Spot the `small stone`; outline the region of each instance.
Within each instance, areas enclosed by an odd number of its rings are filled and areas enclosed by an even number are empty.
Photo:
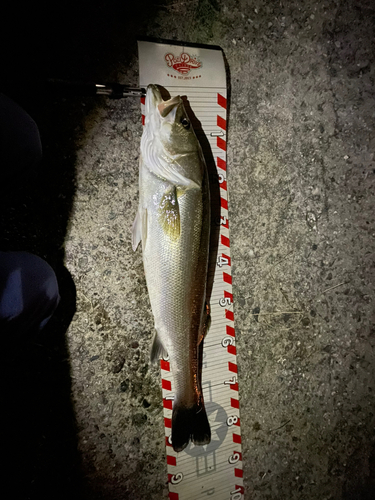
[[[121,392],[126,392],[129,386],[129,382],[127,380],[122,382],[121,381],[120,388]]]
[[[307,224],[311,229],[316,230],[317,230],[317,224],[316,226],[317,220],[317,218],[315,213],[313,212],[307,212],[306,215],[306,220]]]
[[[87,266],[88,262],[88,258],[85,256],[81,257],[80,257],[78,261],[78,266],[81,268],[83,268]]]
[[[257,422],[254,422],[253,426],[253,430],[257,432],[257,431],[261,430],[261,426],[259,422],[255,421]]]
[[[260,307],[255,307],[252,311],[253,316],[254,314],[254,318],[258,323],[259,321],[259,319]]]
[[[138,413],[132,416],[132,424],[136,426],[140,426],[144,425],[147,420],[147,415],[140,413]]]
[[[310,322],[309,318],[305,317],[304,317],[301,322],[302,322],[302,325],[305,326],[309,326]]]
[[[117,357],[113,362],[112,369],[112,373],[119,373],[122,369],[124,365],[125,361],[125,358],[123,357]]]

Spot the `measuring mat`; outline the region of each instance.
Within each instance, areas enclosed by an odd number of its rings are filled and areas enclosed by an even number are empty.
[[[212,285],[210,299],[211,325],[204,342],[202,385],[205,405],[211,429],[211,443],[205,446],[195,446],[191,443],[180,453],[175,453],[170,442],[173,399],[173,378],[168,360],[161,359],[161,381],[162,385],[169,493],[169,500],[198,500],[208,498],[219,500],[240,500],[244,498],[236,352],[233,305],[226,170],[226,125],[227,99],[226,76],[222,50],[138,41],[140,73],[140,86],[145,88],[151,83],[162,86],[173,96],[185,97],[199,123],[199,130],[194,126],[208,164],[210,159],[214,165],[214,173],[209,169],[210,179],[214,175],[218,181],[217,197],[212,197],[212,202],[218,204],[211,208],[216,216],[218,248],[211,248],[211,261],[215,258],[214,265],[209,267],[209,281]],[[145,98],[141,98],[143,123]]]

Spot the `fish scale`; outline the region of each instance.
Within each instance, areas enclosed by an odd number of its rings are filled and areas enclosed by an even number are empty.
[[[155,288],[158,292],[153,294],[161,303],[155,309],[166,307],[175,307],[175,315],[166,318],[164,328],[160,328],[161,332],[164,330],[171,331],[182,332],[176,341],[177,345],[176,350],[178,352],[185,348],[186,344],[185,338],[189,336],[189,331],[182,334],[185,324],[190,324],[190,318],[189,297],[185,285],[191,274],[191,267],[184,254],[180,253],[176,259],[176,250],[172,247],[169,252],[162,261],[165,264],[160,266],[160,276],[155,276],[155,280],[148,283],[149,289]],[[200,228],[194,224],[192,233],[185,233],[181,235],[182,239],[181,246],[184,246],[183,240],[199,241],[199,234]],[[187,214],[195,210],[197,201],[192,197],[187,203],[181,202],[180,212]],[[151,229],[150,240],[156,241],[161,239],[161,228],[150,221],[154,229]],[[150,252],[157,255],[157,247],[150,248]],[[176,353],[170,351],[170,358],[178,357]],[[192,251],[198,254],[198,249],[193,247]],[[179,296],[181,300],[176,301],[175,295]],[[181,220],[181,225],[184,225],[185,221]],[[159,330],[157,323],[155,328]],[[183,272],[181,275],[181,268]]]
[[[147,42],[138,42],[141,86],[145,87],[152,82],[164,86],[172,96],[185,95],[202,128],[200,139],[205,157],[213,156],[219,185],[219,196],[213,203],[212,210],[219,213],[219,231],[216,263],[210,267],[208,280],[213,282],[210,302],[211,310],[211,326],[204,343],[202,383],[204,398],[212,435],[211,443],[205,447],[190,445],[180,453],[175,453],[170,443],[172,408],[175,391],[170,361],[166,358],[160,361],[161,370],[169,496],[169,500],[196,500],[210,498],[217,500],[240,500],[244,498],[238,386],[238,372],[236,356],[232,287],[226,165],[226,78],[222,51],[203,48]],[[165,55],[178,57],[182,53],[195,57],[202,65],[198,68],[192,69],[190,73],[180,74],[166,64]],[[143,116],[145,102],[142,98],[141,105]]]

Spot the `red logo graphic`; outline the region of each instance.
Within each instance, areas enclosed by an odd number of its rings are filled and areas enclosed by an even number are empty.
[[[192,69],[196,69],[201,68],[202,64],[196,56],[191,56],[185,52],[182,52],[179,56],[175,57],[172,53],[168,53],[165,57],[168,67],[172,68],[178,72],[185,75],[189,73]]]

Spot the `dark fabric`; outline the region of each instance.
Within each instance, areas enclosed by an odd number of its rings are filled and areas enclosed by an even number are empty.
[[[0,191],[11,186],[11,181],[16,183],[26,179],[32,170],[42,160],[42,149],[40,137],[37,125],[31,117],[18,105],[8,97],[0,93]]]
[[[56,308],[60,299],[56,276],[52,268],[42,259],[32,254],[25,252],[6,252],[0,251],[0,332],[20,335],[32,333],[41,329],[46,324]],[[0,93],[0,193],[11,193],[21,184],[26,182],[32,171],[40,162],[42,158],[42,148],[38,128],[33,119],[16,103],[4,95]]]
[[[56,276],[52,268],[42,259],[32,254],[25,252],[0,252],[0,332],[14,332],[21,334],[34,330],[40,330],[46,324],[58,305],[60,298]]]

